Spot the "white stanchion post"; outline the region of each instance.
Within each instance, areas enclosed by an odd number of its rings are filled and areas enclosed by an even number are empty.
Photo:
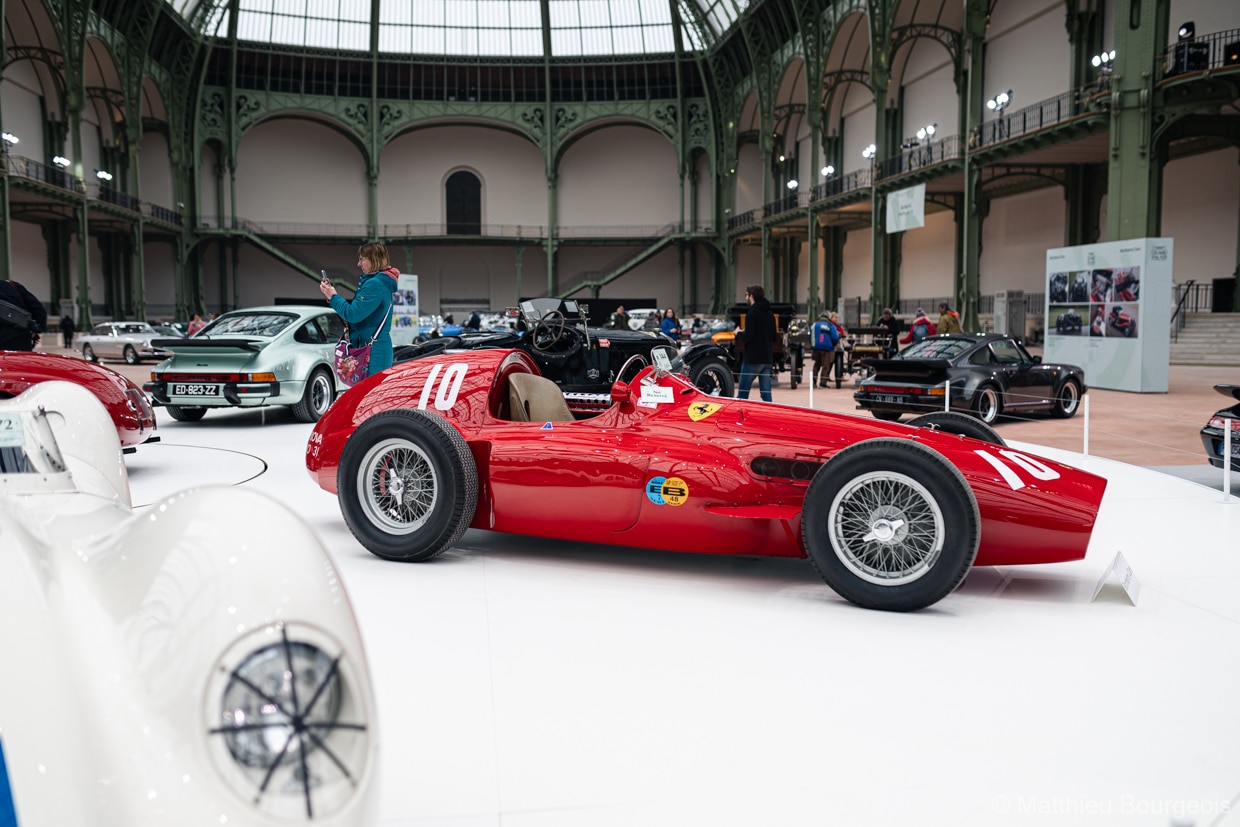
[[[1089,426],[1090,422],[1089,399],[1089,395],[1085,394],[1082,401],[1083,405],[1084,430],[1083,433],[1083,456],[1089,456]]]
[[[1228,504],[1231,500],[1231,461],[1232,430],[1230,421],[1224,419],[1223,460],[1223,502]]]
[[[951,380],[949,379],[944,382],[945,392],[945,400],[944,411],[946,412],[950,411],[950,388]]]

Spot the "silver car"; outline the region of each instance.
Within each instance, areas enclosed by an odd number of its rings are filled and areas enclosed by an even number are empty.
[[[86,361],[97,362],[103,359],[123,359],[127,364],[134,365],[145,359],[161,359],[169,355],[167,351],[152,344],[153,340],[163,335],[146,322],[128,321],[115,321],[97,324],[88,333],[77,338],[76,343]]]
[[[209,408],[287,405],[299,421],[315,423],[335,400],[338,387],[334,370],[334,349],[344,329],[340,317],[327,306],[260,306],[224,313],[192,337],[182,339],[158,338],[156,343],[173,354],[155,368],[143,389],[177,421],[200,421]]]

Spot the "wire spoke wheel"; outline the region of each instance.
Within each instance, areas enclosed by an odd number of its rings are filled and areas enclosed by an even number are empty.
[[[829,526],[837,554],[843,564],[866,581],[886,585],[898,585],[916,580],[932,568],[942,551],[944,535],[944,518],[936,502],[924,487],[906,475],[875,472],[855,479],[837,495],[830,511]]]
[[[401,439],[388,439],[374,445],[364,457],[359,468],[358,490],[364,493],[362,503],[368,517],[391,533],[406,534],[417,530],[425,524],[436,503],[439,484],[429,456],[417,446]]]

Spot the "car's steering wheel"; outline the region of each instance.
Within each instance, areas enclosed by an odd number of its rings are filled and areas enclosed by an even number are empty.
[[[531,343],[534,349],[546,353],[558,353],[568,350],[575,350],[578,343],[573,336],[564,336],[570,327],[563,314],[557,310],[552,310],[541,317],[535,326],[531,336]]]

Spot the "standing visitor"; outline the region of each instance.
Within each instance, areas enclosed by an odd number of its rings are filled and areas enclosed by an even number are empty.
[[[202,330],[207,325],[202,319],[200,314],[194,313],[187,327],[187,336],[192,337]]]
[[[673,308],[667,308],[664,317],[661,321],[660,325],[660,329],[663,334],[678,342],[680,337],[681,327]]]
[[[624,306],[620,305],[612,315],[610,322],[611,329],[626,330],[630,329],[630,318],[626,312]]]
[[[60,320],[60,330],[62,335],[63,347],[67,349],[72,347],[74,337],[76,329],[75,322],[71,314],[66,313]]]
[[[40,341],[40,333],[45,329],[47,321],[46,310],[40,301],[26,288],[18,282],[7,279],[0,279],[0,350],[33,351]]]
[[[828,312],[823,311],[812,326],[812,384],[822,388],[828,387],[828,382],[831,366],[835,358],[835,349],[839,342],[839,334],[835,324],[831,322]]]
[[[760,284],[747,287],[746,299],[750,306],[745,317],[745,327],[736,333],[736,340],[744,344],[741,372],[737,386],[737,398],[748,399],[753,380],[757,377],[762,401],[771,402],[771,373],[773,357],[773,345],[776,334],[776,322],[763,288]]]
[[[937,330],[939,334],[958,333],[964,332],[959,319],[959,314],[952,310],[947,302],[939,302],[940,319],[937,325]]]
[[[359,248],[357,266],[361,272],[355,296],[351,301],[343,298],[329,281],[324,280],[320,285],[321,291],[333,309],[349,327],[350,346],[359,348],[371,342],[370,358],[366,376],[371,376],[392,366],[394,358],[389,319],[399,271],[391,266],[385,244],[373,241]]]

